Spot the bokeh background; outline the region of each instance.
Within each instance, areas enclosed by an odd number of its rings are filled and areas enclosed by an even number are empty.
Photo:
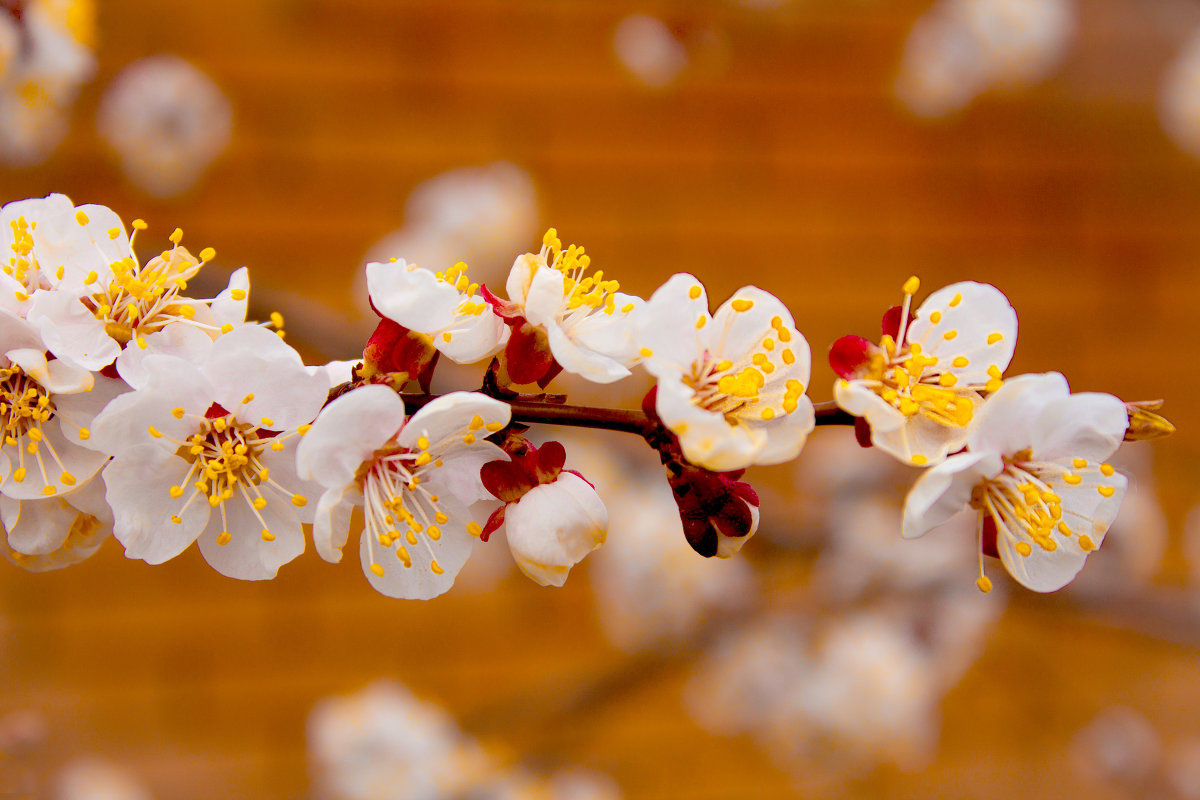
[[[95,6],[54,2],[94,62],[73,66],[54,120],[24,119],[0,103],[0,127],[25,126],[0,142],[0,202],[59,192],[149,221],[144,253],[182,226],[186,244],[216,248],[213,282],[247,264],[259,316],[282,309],[291,341],[314,361],[354,357],[372,326],[359,277],[366,256],[401,256],[438,269],[463,258],[492,282],[552,224],[626,290],[645,296],[676,270],[701,276],[716,300],[751,282],[786,301],[814,350],[813,399],[831,398],[827,345],[845,332],[871,336],[910,273],[931,289],[962,278],[992,282],[1008,295],[1021,318],[1014,372],[1062,370],[1077,390],[1109,391],[1129,400],[1165,397],[1177,436],[1127,448],[1131,510],[1073,589],[1045,597],[1007,586],[998,563],[988,568],[999,589],[985,598],[975,590],[970,525],[921,543],[895,543],[906,473],[849,444],[849,430],[819,431],[797,465],[761,471],[765,522],[736,567],[661,549],[656,540],[680,536],[641,484],[653,484],[654,456],[606,436],[573,440],[568,461],[594,474],[614,513],[609,548],[576,569],[563,590],[540,589],[511,569],[500,539],[449,595],[423,604],[389,600],[371,591],[354,559],[330,566],[310,551],[266,584],[237,583],[214,573],[194,550],[161,567],[126,560],[113,540],[87,563],[39,575],[0,563],[0,790],[85,798],[89,780],[62,776],[81,757],[104,759],[155,798],[530,796],[525,783],[497,789],[496,777],[583,770],[600,782],[588,790],[631,798],[1200,796],[1200,543],[1193,509],[1200,500],[1197,307],[1200,302],[1200,86],[1200,2],[1181,0],[248,0],[189,3],[98,0]],[[359,794],[338,777],[345,770],[396,775]],[[452,728],[449,761],[414,702]],[[636,404],[644,381],[591,398]],[[333,704],[382,678],[398,683],[364,699]],[[576,796],[542,783],[542,796]]]

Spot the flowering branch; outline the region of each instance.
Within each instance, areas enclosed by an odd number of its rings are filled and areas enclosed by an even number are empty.
[[[1015,580],[1036,591],[1053,591],[1071,580],[1102,541],[1128,483],[1106,460],[1124,440],[1154,438],[1172,431],[1157,402],[1126,403],[1105,394],[1073,394],[1059,373],[1004,377],[1016,345],[1016,313],[996,287],[970,282],[952,284],[915,303],[919,280],[905,281],[901,303],[883,313],[879,343],[850,334],[830,348],[834,402],[810,400],[811,350],[785,305],[768,291],[744,286],[712,313],[702,282],[677,273],[643,301],[591,266],[591,255],[548,230],[539,251],[517,256],[502,295],[471,281],[465,263],[435,273],[398,260],[366,265],[371,302],[380,319],[357,361],[308,366],[286,342],[279,313],[263,324],[246,321],[250,277],[243,267],[214,298],[189,297],[188,284],[215,255],[211,247],[190,254],[176,229],[168,249],[141,263],[134,247],[141,219],[128,231],[114,211],[53,195],[0,208],[0,230],[10,254],[0,265],[0,516],[5,554],[35,571],[65,566],[93,553],[111,530],[129,557],[161,564],[196,543],[211,566],[236,579],[270,579],[312,541],[322,558],[338,562],[351,535],[354,509],[362,509],[359,557],[370,584],[391,597],[425,599],[447,591],[476,544],[501,528],[518,567],[539,584],[563,585],[570,568],[606,541],[609,514],[594,484],[569,466],[566,447],[552,440],[537,446],[523,435],[531,423],[637,433],[658,453],[688,544],[701,556],[733,557],[759,527],[759,495],[743,477],[747,468],[794,460],[816,425],[853,425],[859,442],[923,470],[908,496],[901,531],[919,537],[967,507],[978,513],[979,589],[990,590],[983,556],[998,557]],[[563,371],[601,385],[620,381],[640,367],[657,380],[638,410],[571,405],[545,388]],[[460,364],[489,363],[481,390],[430,394],[433,376],[442,357]]]

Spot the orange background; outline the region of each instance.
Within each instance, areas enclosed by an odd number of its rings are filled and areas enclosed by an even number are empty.
[[[961,278],[989,281],[1007,293],[1021,318],[1021,341],[1011,372],[1062,370],[1077,390],[1104,390],[1129,399],[1164,397],[1181,434],[1153,446],[1162,497],[1174,538],[1158,589],[1133,599],[1017,594],[975,667],[945,700],[939,757],[916,774],[883,768],[831,787],[816,763],[798,780],[774,766],[749,737],[715,738],[688,720],[678,695],[688,660],[668,660],[586,713],[560,714],[580,690],[630,665],[597,628],[584,568],[561,590],[540,589],[514,574],[489,595],[455,594],[422,604],[388,600],[370,590],[354,558],[331,567],[310,551],[268,584],[237,583],[209,570],[195,550],[162,567],[126,560],[112,541],[91,561],[59,573],[33,575],[5,565],[0,576],[0,713],[29,708],[45,714],[51,735],[46,769],[73,753],[100,753],[128,766],[162,798],[297,797],[307,792],[304,721],[316,699],[392,675],[457,715],[469,732],[545,764],[594,768],[614,776],[628,797],[783,797],[809,786],[853,796],[1074,796],[1086,786],[1065,766],[1069,739],[1101,710],[1117,702],[1139,708],[1166,737],[1200,734],[1200,622],[1178,545],[1186,514],[1197,501],[1200,416],[1195,317],[1200,289],[1200,165],[1172,146],[1157,121],[1156,92],[1164,71],[1200,19],[1200,6],[1166,0],[1081,0],[1078,39],[1056,76],[1028,92],[986,95],[960,116],[932,125],[913,120],[891,99],[890,86],[908,28],[929,3],[918,0],[798,0],[782,12],[753,12],[716,0],[641,3],[553,0],[219,0],[189,4],[109,0],[98,8],[98,74],[79,99],[68,141],[40,168],[0,172],[1,201],[61,192],[150,222],[150,240],[182,226],[187,244],[216,247],[219,267],[250,266],[258,298],[310,297],[337,314],[354,307],[350,288],[370,243],[401,224],[405,197],[417,183],[447,168],[509,159],[536,180],[543,221],[587,248],[607,274],[643,296],[675,270],[698,274],[715,300],[750,281],[780,294],[814,348],[813,398],[830,398],[826,345],[848,331],[869,334],[907,276],[917,272],[930,289]],[[162,51],[181,55],[211,74],[236,107],[234,143],[192,194],[174,201],[152,201],[125,182],[93,133],[100,90],[128,61]],[[635,84],[612,56],[611,33],[625,13],[652,12],[688,35],[714,34],[720,42],[671,90],[654,93]],[[291,315],[288,338],[315,356],[350,358],[370,323],[334,342],[305,339],[305,317]]]

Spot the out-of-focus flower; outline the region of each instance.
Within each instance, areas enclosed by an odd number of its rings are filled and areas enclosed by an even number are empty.
[[[653,646],[669,646],[685,639],[700,626],[745,609],[757,595],[753,566],[744,559],[721,560],[701,558],[684,542],[678,509],[657,474],[642,470],[631,476],[635,480],[624,490],[609,492],[610,528],[615,532],[603,549],[596,554],[590,572],[600,622],[608,637],[618,646],[631,651]]]
[[[306,433],[328,395],[327,377],[305,368],[298,354],[271,332],[252,324],[220,336],[200,363],[165,355],[148,356],[142,364],[147,377],[145,385],[110,402],[97,418],[88,444],[115,457],[104,472],[108,500],[116,517],[114,533],[126,548],[126,556],[159,564],[179,554],[199,537],[200,549],[208,563],[227,576],[249,580],[272,579],[280,566],[302,554],[306,541],[300,524],[312,522],[314,512],[306,493],[316,488],[298,478],[294,466],[297,439]]]
[[[665,88],[674,82],[688,65],[689,60],[686,47],[660,19],[644,14],[631,14],[620,21],[613,35],[613,48],[618,61],[633,77],[645,86],[656,89]]]
[[[480,521],[473,516],[472,504],[489,497],[479,477],[482,464],[506,457],[500,449],[483,438],[503,428],[510,419],[509,405],[477,393],[457,392],[435,399],[406,421],[404,402],[393,390],[383,386],[363,386],[327,405],[302,443],[296,459],[301,475],[326,487],[317,507],[313,536],[319,554],[328,561],[338,562],[349,534],[350,515],[355,505],[363,508],[366,526],[359,543],[362,566],[371,584],[384,595],[409,599],[428,599],[446,592],[472,551],[474,539],[484,533]]]
[[[962,109],[977,96],[992,87],[1015,88],[1035,83],[1048,76],[1061,60],[1075,31],[1075,9],[1073,0],[941,0],[915,22],[906,43],[895,87],[896,96],[912,113],[922,117],[941,117]]]
[[[317,794],[323,800],[434,800],[451,795],[461,782],[459,775],[462,765],[460,760],[461,736],[453,719],[433,705],[419,701],[400,685],[381,681],[350,697],[326,699],[316,705],[309,717],[308,734],[310,755],[315,769]]]
[[[1156,730],[1143,715],[1127,707],[1116,706],[1106,709],[1076,735],[1070,745],[1071,763],[1078,775],[1106,785],[1118,784],[1133,789],[1149,789],[1148,783],[1158,770],[1163,756],[1162,743]]]
[[[1176,145],[1195,156],[1200,157],[1200,60],[1200,31],[1196,31],[1185,44],[1164,77],[1159,96],[1159,117],[1164,128]]]
[[[507,302],[484,290],[484,295],[513,330],[505,350],[505,363],[510,379],[517,384],[538,382],[543,387],[562,369],[596,383],[611,383],[629,375],[629,367],[639,359],[630,318],[642,304],[642,299],[619,292],[618,281],[604,279],[603,270],[587,275],[591,260],[582,246],[572,245],[565,248],[553,227],[544,236],[541,251],[517,256],[506,282]]]
[[[608,528],[608,511],[593,486],[577,473],[563,469],[567,453],[560,443],[551,441],[539,447],[523,444],[521,452],[510,453],[511,460],[495,461],[482,465],[481,478],[488,491],[506,504],[492,515],[483,532],[485,538],[503,523],[510,550],[518,566],[525,575],[540,585],[563,586],[572,567],[605,542]]]
[[[981,547],[979,587],[987,592],[992,584],[983,574],[982,553],[995,551],[1016,581],[1035,591],[1053,591],[1067,584],[1080,571],[1088,554],[1101,544],[1125,493],[1127,479],[1104,461],[1119,448],[1128,421],[1123,402],[1110,395],[1091,393],[1071,394],[1065,378],[1056,373],[1020,376],[1006,383],[988,402],[967,440],[967,452],[951,457],[923,474],[909,492],[905,505],[903,533],[906,538],[921,536],[968,506],[978,510]]]
[[[113,516],[105,500],[103,481],[96,479],[90,479],[66,493],[34,499],[17,500],[6,496],[0,496],[0,519],[6,532],[6,543],[18,562],[25,556],[48,556],[65,549],[77,548],[80,542],[101,540],[112,530]],[[65,566],[64,559],[59,559],[59,566]]]
[[[909,318],[910,300],[920,286],[915,276],[904,284],[904,303],[884,314],[882,342],[877,346],[860,336],[845,336],[833,343],[828,360],[838,377],[833,394],[840,408],[865,420],[870,429],[871,443],[906,463],[922,466],[938,463],[965,443],[984,391],[995,392],[1014,353],[1017,329],[1016,314],[1003,294],[990,285],[971,282],[956,283],[932,293]]]
[[[404,227],[387,236],[370,249],[366,261],[386,261],[393,257],[403,256],[418,264],[451,264],[461,261],[471,264],[476,279],[481,283],[500,285],[511,262],[511,254],[537,233],[537,194],[533,181],[526,171],[509,162],[499,161],[484,165],[461,167],[442,173],[419,184],[410,194],[405,208]]]
[[[232,107],[221,89],[205,73],[175,55],[155,55],[132,63],[113,79],[101,101],[97,119],[98,132],[115,153],[127,178],[145,192],[156,197],[175,197],[191,188],[210,165],[228,146],[232,133]]]
[[[84,758],[73,761],[61,770],[55,779],[54,800],[152,800],[152,794],[133,775],[114,764],[94,758]]]
[[[679,442],[687,462],[717,472],[742,469],[753,464],[776,464],[797,457],[815,423],[812,403],[804,393],[810,376],[810,352],[804,337],[797,331],[789,311],[776,297],[755,287],[742,287],[711,316],[703,286],[690,274],[676,274],[658,289],[638,314],[636,337],[645,368],[658,379],[654,411]]]
[[[509,329],[479,292],[479,285],[469,282],[466,263],[458,263],[444,272],[435,273],[399,260],[385,263],[369,263],[365,266],[372,306],[384,317],[428,338],[432,347],[457,363],[468,364],[493,356],[502,349],[509,335]]]
[[[58,145],[67,131],[69,114],[79,89],[94,73],[95,61],[90,49],[94,33],[94,8],[90,0],[25,0],[19,3],[0,4],[0,162],[19,167],[35,165],[46,159]]]

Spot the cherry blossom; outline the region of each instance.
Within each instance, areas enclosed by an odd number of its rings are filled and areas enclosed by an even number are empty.
[[[484,465],[481,474],[484,485],[492,495],[505,502],[505,506],[497,510],[485,526],[483,539],[503,523],[509,548],[518,566],[525,575],[540,585],[563,586],[571,568],[604,543],[607,536],[608,512],[593,485],[577,473],[563,469],[567,452],[560,443],[552,441],[538,447],[526,446],[523,452],[511,454],[511,461],[495,461]]]
[[[499,353],[508,337],[508,328],[479,292],[479,285],[469,281],[467,264],[459,262],[444,272],[435,273],[399,260],[389,263],[370,262],[366,267],[367,279],[372,305],[380,314],[404,327],[427,337],[434,348],[457,363],[473,363]]]
[[[676,274],[654,293],[639,315],[636,336],[645,368],[658,379],[654,411],[679,441],[684,457],[694,465],[713,471],[735,471],[754,464],[776,464],[796,458],[815,423],[812,403],[804,393],[810,376],[810,352],[805,338],[797,331],[789,311],[776,297],[756,287],[742,287],[711,316],[704,287],[690,274]]]
[[[294,459],[296,439],[306,433],[328,394],[328,375],[305,367],[296,353],[272,333],[258,326],[244,326],[218,338],[199,365],[170,355],[149,356],[141,363],[147,380],[139,390],[114,399],[97,418],[88,444],[115,456],[103,473],[109,502],[115,514],[115,534],[131,557],[158,564],[179,554],[198,538],[204,558],[221,573],[241,579],[266,579],[305,549],[301,523],[312,522],[314,512],[304,493],[309,487],[295,474]]]
[[[1099,547],[1119,508],[1128,480],[1105,461],[1120,446],[1128,422],[1124,403],[1109,394],[1071,393],[1065,378],[1056,372],[1012,378],[989,400],[967,440],[967,450],[926,471],[907,494],[902,532],[906,538],[921,536],[968,506],[978,510],[981,552],[997,553],[1010,574],[1021,584],[1036,591],[1051,592],[1067,584],[1080,571],[1088,554]],[[992,583],[983,573],[981,555],[979,587],[988,592]]]
[[[1016,315],[1003,294],[990,285],[971,282],[956,283],[932,293],[909,319],[909,306],[920,282],[914,276],[904,284],[904,303],[885,314],[883,339],[878,347],[860,336],[841,337],[830,350],[830,363],[840,380],[835,381],[834,396],[838,406],[869,424],[871,443],[904,462],[920,466],[937,463],[964,445],[984,393],[997,391],[1014,352],[1017,329]]]
[[[629,319],[642,303],[640,298],[619,292],[619,282],[604,279],[603,270],[587,275],[591,260],[582,246],[570,245],[564,249],[555,229],[546,232],[540,252],[518,255],[506,281],[507,303],[488,292],[484,294],[514,331],[505,350],[510,375],[516,384],[538,382],[544,386],[561,369],[596,383],[610,383],[630,375],[629,367],[639,359]]]
[[[404,400],[384,385],[367,385],[354,390],[330,403],[321,413],[297,453],[300,474],[326,488],[318,503],[314,528],[315,547],[323,558],[337,563],[349,534],[350,513],[356,506],[364,509],[365,529],[360,539],[360,558],[367,578],[380,593],[396,598],[427,599],[447,592],[484,529],[470,506],[489,497],[478,475],[483,463],[504,458],[502,450],[484,438],[509,424],[509,405],[477,393],[457,392],[433,400],[406,421]]]

